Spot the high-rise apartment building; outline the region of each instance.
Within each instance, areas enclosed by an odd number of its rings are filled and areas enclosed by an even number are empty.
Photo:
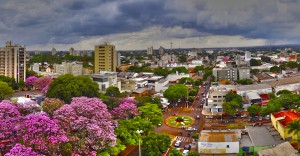
[[[95,48],[95,58],[94,62],[95,70],[95,74],[100,73],[100,71],[109,71],[116,72],[117,62],[117,54],[114,45],[110,45],[107,43],[105,43],[101,45],[96,45]]]
[[[70,63],[72,62],[62,62],[62,64],[54,64],[54,72],[57,73],[64,75],[67,74],[71,74],[75,76],[79,76],[83,75],[83,66],[82,64],[78,64],[74,62]]]
[[[69,50],[69,55],[74,55],[74,48],[72,46]]]
[[[164,54],[164,50],[165,50],[161,45],[159,49],[159,54]]]
[[[17,81],[15,82],[20,82],[21,80],[25,81],[26,75],[26,48],[23,46],[17,44],[13,45],[11,41],[7,41],[5,47],[0,47],[0,75],[2,75],[14,78]]]
[[[153,47],[149,47],[147,50],[147,55],[153,55]]]
[[[55,48],[52,48],[52,55],[56,55],[57,52]]]

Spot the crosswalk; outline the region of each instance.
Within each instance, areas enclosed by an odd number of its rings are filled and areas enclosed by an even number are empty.
[[[187,142],[191,142],[194,140],[190,137],[181,136],[177,136],[176,139],[176,141]]]
[[[201,108],[193,108],[190,110],[197,111],[201,111]]]

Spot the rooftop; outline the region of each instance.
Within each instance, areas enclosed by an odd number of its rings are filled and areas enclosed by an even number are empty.
[[[270,76],[271,75],[264,73],[260,73],[262,74],[258,74],[254,76],[258,78],[257,79],[261,80],[274,79],[274,77]]]
[[[289,142],[285,142],[283,143],[282,143],[272,148],[262,150],[258,151],[259,156],[268,156],[266,155],[273,156],[300,156],[296,153],[298,153]]]
[[[279,120],[282,125],[285,126],[286,126],[291,122],[296,119],[298,120],[300,119],[300,115],[294,111],[289,110],[287,111],[282,111],[275,113],[273,113],[274,117],[277,118],[285,117],[285,119]]]
[[[270,82],[270,84],[273,88],[274,87],[282,85],[292,84],[296,83],[300,83],[300,76],[296,77],[294,77],[282,79],[278,79],[280,80]]]
[[[246,126],[246,129],[252,142],[254,146],[270,146],[275,144],[275,141],[273,137],[269,132],[267,128],[263,126],[261,127]]]
[[[148,89],[146,88],[139,88],[135,90],[134,89],[133,93],[138,93],[139,94],[144,92]]]
[[[248,85],[241,85],[236,87],[237,89],[237,91],[241,91],[254,90],[269,89],[271,89],[272,88],[270,84],[264,83],[260,84],[256,84]]]
[[[237,142],[238,140],[238,136],[237,132],[233,131],[229,131],[231,132],[203,132],[201,133],[199,142]]]

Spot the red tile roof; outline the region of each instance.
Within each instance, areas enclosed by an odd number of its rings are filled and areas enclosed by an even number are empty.
[[[300,115],[297,113],[293,111],[279,111],[281,112],[273,113],[273,114],[275,118],[277,118],[284,117],[285,115],[285,119],[281,120],[280,121],[283,126],[286,126],[291,122],[296,119],[299,120],[300,120]]]

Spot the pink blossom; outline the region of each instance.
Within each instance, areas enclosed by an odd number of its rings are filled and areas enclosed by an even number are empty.
[[[27,78],[26,77],[25,84],[28,85],[33,85],[34,83],[38,78],[35,76],[31,76]]]
[[[135,100],[133,99],[127,98],[123,98],[125,99],[121,99],[121,104],[117,107],[112,110],[111,113],[115,118],[118,118],[127,119],[140,114],[139,113],[139,112],[135,103]]]
[[[67,132],[69,137],[69,141],[73,145],[72,149],[74,154],[87,155],[95,155],[92,153],[96,153],[97,150],[106,148],[108,146],[114,146],[116,143],[116,137],[114,134],[114,129],[112,125],[111,115],[108,111],[106,106],[100,99],[96,98],[78,97],[72,99],[71,105],[65,105],[60,108],[54,112],[53,118],[58,121],[59,125]]]
[[[3,156],[44,156],[44,155],[36,153],[37,152],[32,151],[32,148],[24,146],[24,145],[18,143],[18,144],[15,145],[9,152],[10,153],[7,153]]]

